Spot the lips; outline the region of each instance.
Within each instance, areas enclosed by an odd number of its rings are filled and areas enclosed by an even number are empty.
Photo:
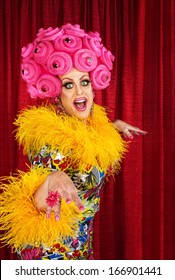
[[[87,106],[87,99],[85,98],[76,98],[73,103],[74,106],[77,111],[82,111],[86,110]]]

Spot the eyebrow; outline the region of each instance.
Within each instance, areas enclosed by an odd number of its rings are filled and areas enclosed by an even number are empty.
[[[79,79],[81,80],[85,77],[89,78],[89,76],[88,75],[84,75]],[[73,81],[73,79],[66,77],[62,80],[62,82],[66,79],[71,80],[69,81]]]

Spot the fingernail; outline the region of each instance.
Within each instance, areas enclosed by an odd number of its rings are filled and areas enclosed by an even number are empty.
[[[55,217],[56,222],[57,221],[59,220],[59,216],[57,214]]]
[[[133,139],[134,137],[132,135],[128,138]]]
[[[80,206],[79,209],[81,211],[85,209],[84,206]]]
[[[50,214],[47,213],[46,216],[47,219],[50,218]]]
[[[71,199],[67,199],[66,202],[67,204],[71,203]]]

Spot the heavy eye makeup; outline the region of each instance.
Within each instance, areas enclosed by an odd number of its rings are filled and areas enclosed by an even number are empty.
[[[65,87],[67,89],[72,89],[74,87],[74,83],[72,82],[65,82],[64,84],[63,82],[63,87]],[[88,86],[91,81],[88,79],[84,79],[80,81],[80,84],[85,87],[86,86]]]
[[[88,79],[84,79],[81,81],[81,85],[84,86],[88,86],[91,81]]]
[[[73,82],[66,82],[63,84],[63,88],[64,87],[67,89],[72,89],[74,85]]]

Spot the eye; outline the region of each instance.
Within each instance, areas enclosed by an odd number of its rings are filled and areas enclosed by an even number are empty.
[[[67,89],[72,89],[73,87],[73,83],[72,82],[68,82],[68,83],[63,84],[63,88],[64,87]]]
[[[82,86],[88,86],[90,82],[90,80],[82,80],[81,83]]]

